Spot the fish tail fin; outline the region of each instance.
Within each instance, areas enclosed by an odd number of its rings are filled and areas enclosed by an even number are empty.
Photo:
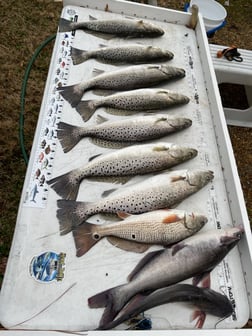
[[[64,235],[70,232],[75,228],[79,226],[82,223],[88,218],[88,214],[87,214],[89,206],[89,202],[78,202],[70,200],[58,200],[57,202],[58,208],[57,213],[57,217],[59,222],[60,228],[60,235]]]
[[[56,177],[48,181],[46,183],[52,187],[58,195],[67,200],[75,200],[77,197],[80,183],[82,178],[81,179],[80,175],[74,170],[67,173]]]
[[[57,136],[60,142],[64,152],[65,153],[69,152],[82,138],[82,137],[86,135],[84,134],[83,127],[74,126],[63,122],[59,122],[57,132]]]
[[[85,91],[85,88],[81,87],[78,83],[74,85],[58,87],[58,89],[61,95],[65,100],[69,102],[72,107],[76,107],[79,103]]]
[[[73,235],[75,243],[76,251],[76,255],[77,257],[81,257],[83,255],[96,244],[99,240],[94,239],[92,234],[97,225],[85,222],[79,226],[73,229]]]
[[[120,295],[120,292],[124,285],[121,285],[104,291],[97,294],[93,296],[88,299],[88,304],[90,308],[98,308],[105,307],[102,317],[99,324],[99,329],[101,329],[106,325],[113,320],[120,310],[124,305],[125,304],[124,295]]]
[[[73,30],[72,27],[72,21],[62,18],[60,18],[59,23],[59,32],[68,32],[72,30]]]
[[[89,52],[85,50],[81,50],[77,48],[72,47],[71,50],[71,57],[74,65],[76,65],[80,64],[84,62],[90,58],[90,54]]]
[[[97,108],[97,105],[94,100],[87,100],[83,101],[80,101],[80,102],[76,108],[77,112],[80,114],[84,121],[88,121],[94,113]]]

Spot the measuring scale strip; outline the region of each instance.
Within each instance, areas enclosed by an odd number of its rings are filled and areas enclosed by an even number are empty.
[[[58,85],[66,84],[69,74],[69,66],[71,61],[70,56],[70,50],[75,35],[71,33],[60,33],[60,38],[58,50],[56,57],[56,68],[52,77],[49,92],[45,109],[45,114],[40,133],[39,139],[29,183],[25,196],[24,205],[29,207],[44,208],[46,207],[49,187],[47,185],[46,180],[50,179],[54,159],[57,140],[57,125],[61,118],[64,100],[57,90]]]
[[[233,289],[233,285],[230,267],[229,268],[228,258],[225,258],[216,268],[217,272],[217,276],[219,288],[222,293],[228,297],[232,304],[234,311],[231,316],[227,319],[224,320],[229,323],[233,321],[237,320],[237,314],[235,298]],[[184,49],[184,53],[186,60],[188,75],[188,83],[190,88],[193,92],[193,94],[195,105],[195,111],[194,115],[196,119],[197,124],[202,125],[203,123],[199,107],[199,96],[198,91],[197,82],[194,69],[194,60],[192,51],[190,46],[188,45]],[[217,199],[216,192],[213,182],[209,190],[208,210],[211,214],[211,218],[214,223],[214,226],[218,229],[222,229],[218,204]],[[209,154],[206,152],[202,154],[202,158],[204,162],[205,159],[205,165],[208,167],[210,164],[210,159]]]

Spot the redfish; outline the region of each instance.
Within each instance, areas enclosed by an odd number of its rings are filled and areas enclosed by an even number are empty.
[[[193,212],[186,212],[182,210],[157,210],[155,211],[149,212],[137,215],[119,214],[120,217],[125,219],[123,221],[102,225],[97,225],[88,223],[84,223],[73,230],[73,234],[76,247],[76,255],[79,257],[83,255],[99,241],[105,237],[114,245],[125,250],[137,252],[143,252],[148,249],[151,244],[157,244],[166,246],[177,242],[186,238],[199,231],[204,226],[208,219],[204,215]]]

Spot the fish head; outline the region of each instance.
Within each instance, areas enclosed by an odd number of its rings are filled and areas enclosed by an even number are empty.
[[[165,74],[169,77],[170,77],[172,73],[176,74],[176,78],[181,78],[185,77],[186,73],[184,69],[182,68],[172,67],[166,64],[163,64],[159,66],[159,69]]]
[[[167,117],[165,120],[171,127],[177,130],[179,130],[181,129],[190,127],[192,124],[192,120],[187,118],[177,118],[173,120],[172,120]]]
[[[197,170],[188,171],[186,175],[187,175],[186,178],[187,182],[192,186],[196,186],[200,188],[201,188],[214,179],[214,175],[213,171],[209,170],[205,170],[195,169]]]
[[[207,217],[201,214],[192,212],[190,213],[185,213],[184,218],[184,224],[187,229],[192,232],[196,232],[200,230],[207,222],[208,221]]]
[[[146,32],[148,32],[148,35],[151,37],[161,36],[164,35],[164,30],[160,27],[149,22],[143,21],[144,20],[139,20],[138,23],[138,27],[140,27]]]
[[[220,293],[215,291],[208,288],[202,288],[202,296],[201,300],[198,300],[197,305],[198,308],[206,313],[223,318],[226,318],[232,314],[234,310],[232,303],[226,296]]]
[[[197,156],[198,152],[196,149],[188,147],[179,146],[174,144],[175,145],[171,145],[169,151],[169,156],[173,157],[171,158],[182,160],[182,161],[187,160],[193,158]]]
[[[231,250],[240,240],[242,237],[244,233],[244,229],[243,226],[236,226],[238,227],[227,228],[223,230],[223,232],[220,237],[220,242],[221,246],[226,247]]]

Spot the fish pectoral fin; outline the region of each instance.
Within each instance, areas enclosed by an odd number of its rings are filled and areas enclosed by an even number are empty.
[[[197,320],[195,326],[195,328],[201,329],[203,327],[206,317],[206,313],[204,311],[196,310],[192,313],[192,315],[190,321],[191,322],[195,320],[196,318]]]
[[[162,253],[163,253],[164,249],[159,250],[150,252],[144,256],[132,271],[128,276],[127,279],[129,282],[133,280],[134,278],[143,267],[152,259],[158,256]]]
[[[94,21],[98,19],[97,18],[91,15],[89,15],[89,19],[90,21]]]
[[[117,212],[117,216],[121,219],[124,219],[129,217],[133,215],[132,214],[124,212]]]
[[[202,280],[203,282],[203,287],[206,288],[210,288],[210,272],[211,272],[213,268],[211,268],[211,269],[205,272],[193,277],[193,278],[192,282],[194,286],[197,286]],[[206,282],[203,281],[205,280]]]
[[[180,221],[182,219],[176,214],[172,213],[168,215],[161,221],[165,224],[168,224]]]
[[[110,235],[107,239],[112,245],[121,249],[129,252],[142,253],[146,251],[152,245],[150,244],[146,244],[142,243],[134,242],[120,238],[111,236]]]

